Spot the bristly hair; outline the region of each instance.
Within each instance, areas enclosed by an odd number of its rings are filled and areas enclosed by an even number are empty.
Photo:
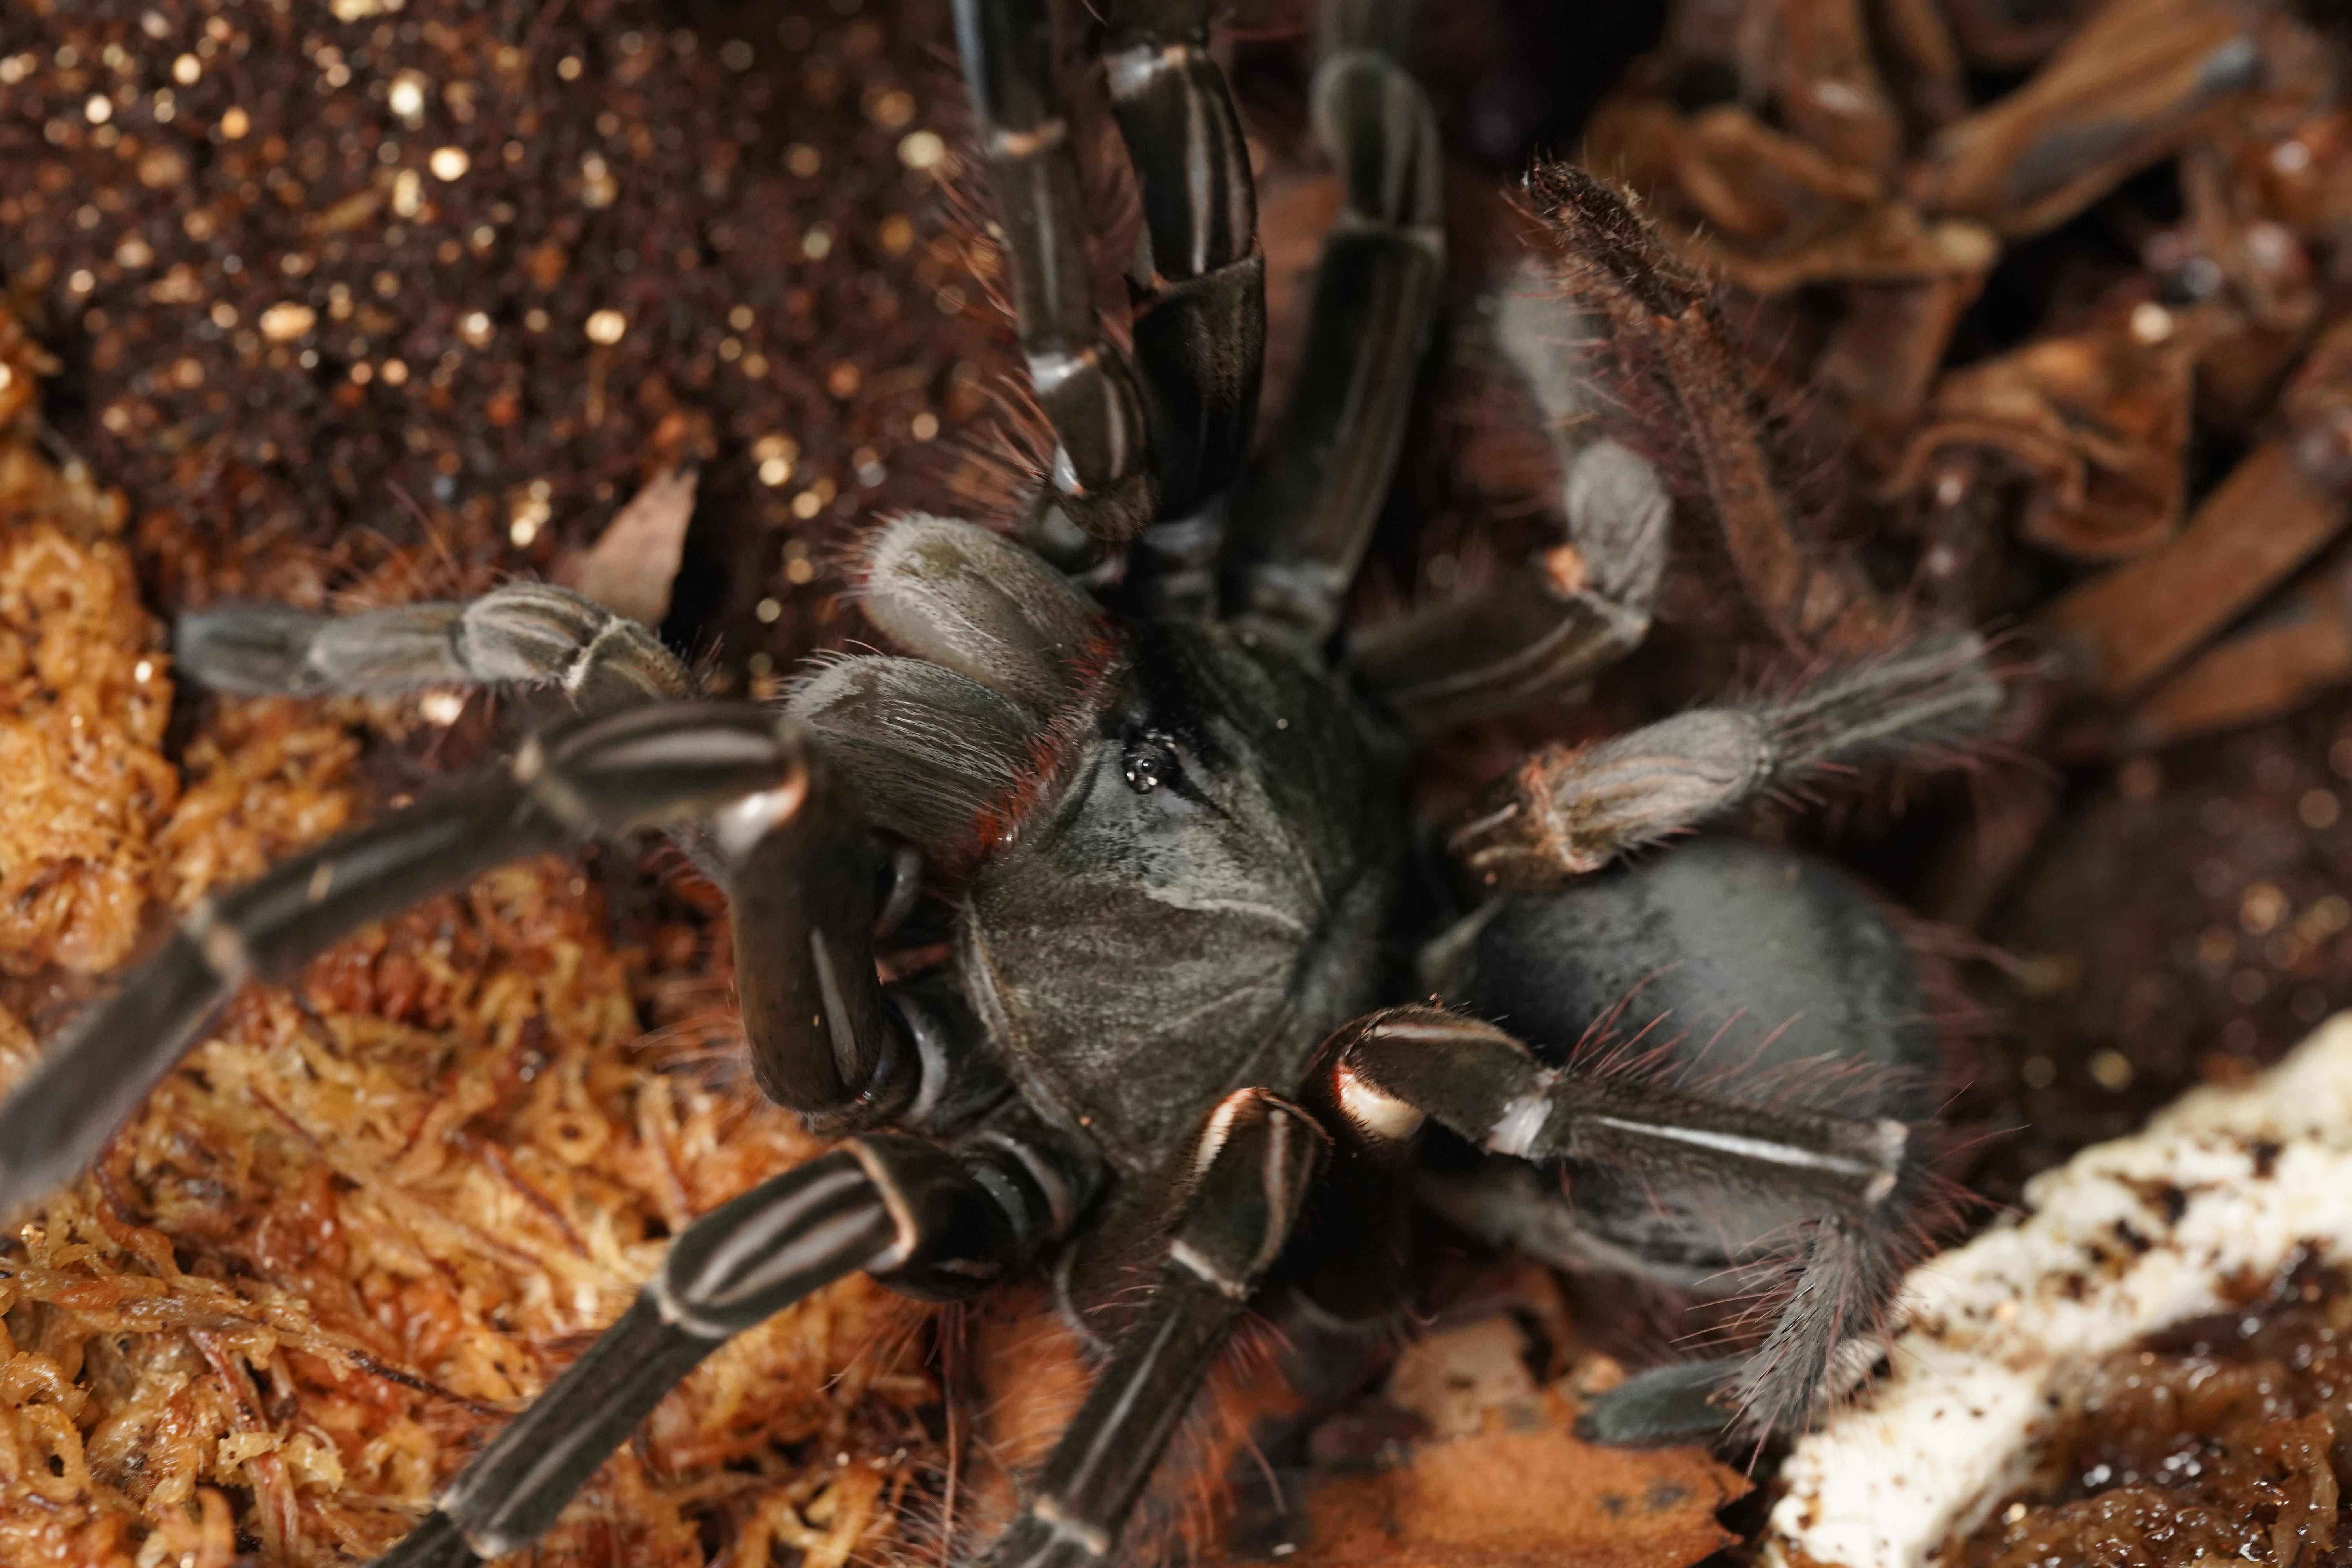
[[[1891,642],[1895,615],[1848,554],[1823,548],[1822,520],[1802,504],[1807,468],[1732,342],[1708,283],[1671,252],[1627,194],[1567,163],[1538,163],[1524,182],[1528,213],[1540,226],[1544,254],[1564,293],[1607,324],[1606,342],[1593,357],[1601,418],[1613,437],[1656,464],[1681,502],[1714,521],[1749,605],[1774,639],[1795,658],[1843,654]]]
[[[1230,1479],[1244,1465],[1264,1464],[1255,1447],[1261,1423],[1295,1414],[1299,1403],[1279,1369],[1284,1339],[1278,1327],[1256,1315],[1244,1316],[1198,1394],[1189,1405],[1119,1541],[1119,1561],[1183,1565],[1215,1559],[1235,1498]],[[942,1366],[954,1427],[945,1461],[900,1515],[899,1540],[883,1560],[891,1568],[957,1568],[969,1563],[1010,1524],[1027,1480],[1051,1450],[1053,1439],[1012,1452],[991,1429],[992,1411],[970,1409],[969,1392],[951,1367]],[[1019,1321],[1000,1321],[999,1332],[1021,1336],[1020,1365],[1040,1367],[1048,1386],[1081,1366],[1076,1340],[1055,1311],[1046,1309]],[[953,1343],[958,1360],[972,1356],[971,1312],[953,1309],[937,1319],[942,1350]],[[1082,1374],[1069,1384],[1073,1394],[1086,1385]]]
[[[1105,342],[1121,354],[1132,350],[1125,258],[1133,255],[1142,223],[1139,197],[1108,103],[1100,58],[1065,47],[1054,59],[1055,83],[1080,170],[1081,229],[1092,270],[1091,293]],[[996,415],[968,435],[947,442],[955,515],[1008,532],[1049,472],[1057,439],[1023,373],[999,376],[986,388]],[[991,320],[1006,337],[1013,318],[1003,247],[988,196],[985,161],[968,144],[943,165],[937,177],[945,214],[930,254],[975,285],[982,298],[964,312]],[[1055,35],[1066,42],[1086,29],[1056,28]]]
[[[984,389],[996,412],[961,435],[943,436],[932,449],[940,455],[938,480],[951,500],[941,510],[1008,533],[1048,470],[1055,442],[1051,430],[1023,374],[1010,373],[992,378]],[[947,159],[935,176],[943,211],[940,230],[929,245],[930,255],[950,274],[975,285],[981,297],[963,305],[961,313],[967,321],[984,322],[1003,337],[1012,319],[1012,303],[1005,290],[1002,247],[991,232],[983,169],[976,156],[961,152]]]
[[[1070,703],[1055,710],[1032,742],[1028,767],[973,819],[953,858],[956,865],[970,865],[1009,846],[1036,807],[1057,794],[1124,671],[1123,650],[1106,625],[1067,661],[1077,678],[1078,694]]]
[[[951,881],[1010,846],[1037,807],[1056,795],[1127,670],[1124,648],[1108,619],[1097,616],[1091,635],[1062,661],[1070,674],[1071,699],[1043,716],[1044,722],[1030,742],[1027,758],[1009,784],[975,813],[956,848],[933,870]],[[856,536],[840,574],[853,600],[864,596],[873,553],[884,535],[880,526]],[[804,686],[821,675],[827,664],[853,656],[840,652],[817,655],[795,686]]]
[[[1883,1335],[1900,1309],[1895,1288],[1903,1274],[1948,1239],[1980,1200],[1940,1171],[1958,1151],[1939,1119],[1906,1124],[1910,1140],[1896,1186],[1867,1221],[1802,1221],[1776,1236],[1739,1238],[1720,1226],[1718,1238],[1733,1276],[1777,1268],[1773,1282],[1744,1297],[1715,1298],[1739,1310],[1686,1342],[1716,1350],[1753,1343],[1752,1360],[1731,1398],[1751,1433],[1794,1429],[1818,1413],[1818,1398],[1843,1402],[1867,1387],[1869,1364],[1838,1369],[1853,1342]],[[1734,1044],[1734,1034],[1748,1015],[1735,1009],[1695,1053],[1663,1013],[1627,1035],[1626,1014],[1663,969],[1639,981],[1588,1028],[1568,1055],[1567,1070],[1590,1075],[1635,1079],[1693,1093],[1735,1096],[1745,1103],[1830,1109],[1878,1100],[1890,1089],[1922,1086],[1906,1070],[1823,1056],[1759,1067],[1756,1060],[1795,1020],[1770,1028],[1759,1019],[1754,1039]],[[1981,1016],[1954,1000],[1959,992],[1948,963],[1906,926],[1906,942],[1919,960],[1927,1008],[1919,1020],[1944,1037],[1977,1026]],[[1805,1303],[1799,1312],[1782,1311],[1793,1300]]]

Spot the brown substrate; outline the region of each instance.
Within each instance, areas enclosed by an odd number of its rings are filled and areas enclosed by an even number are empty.
[[[2352,1545],[2344,1513],[2344,1482],[2352,1477],[2352,1284],[2340,1270],[2305,1266],[2291,1268],[2231,1312],[2180,1324],[2103,1361],[2068,1396],[2032,1482],[2006,1502],[1969,1542],[1958,1560],[1975,1568],[2055,1568],[2065,1563],[2168,1568],[2201,1562],[2242,1561],[2318,1567],[2341,1561],[2340,1544]]]

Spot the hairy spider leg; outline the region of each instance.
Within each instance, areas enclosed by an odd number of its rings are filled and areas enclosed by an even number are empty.
[[[377,1563],[379,1568],[463,1568],[526,1546],[550,1528],[572,1497],[673,1387],[726,1342],[844,1275],[863,1269],[898,1291],[926,1300],[957,1300],[981,1290],[1059,1237],[1088,1166],[1086,1156],[1013,1101],[950,1149],[901,1134],[866,1135],[766,1182],[696,1220],[672,1244],[658,1272],[623,1315],[465,1468],[416,1530]]]
[[[1043,717],[1075,700],[1088,685],[1106,632],[1098,609],[1064,576],[1022,547],[971,522],[919,515],[893,519],[878,532],[869,553],[860,597],[866,616],[890,639],[909,653],[992,689]]]
[[[1422,950],[1420,981],[1458,1010],[1506,1025],[1548,1065],[1750,1103],[1785,1104],[1928,1128],[1937,1115],[1942,1052],[1927,980],[1896,924],[1870,893],[1823,862],[1741,837],[1712,836],[1547,892],[1494,898]],[[1769,1321],[1786,1288],[1786,1207],[1771,1196],[1716,1187],[1668,1172],[1581,1165],[1544,1173],[1518,1159],[1441,1147],[1414,1172],[1414,1195],[1465,1230],[1578,1272],[1641,1278],[1722,1304],[1747,1302],[1740,1322]],[[1705,1394],[1744,1370],[1734,1357],[1718,1363],[1714,1382],[1673,1367],[1644,1374],[1593,1412],[1595,1430],[1618,1439],[1721,1430],[1725,1414]],[[1856,1266],[1890,1271],[1915,1258],[1945,1212],[1948,1190],[1923,1173]],[[1800,1310],[1838,1311],[1839,1294],[1816,1291],[1795,1302]],[[1876,1324],[1860,1321],[1841,1331],[1856,1354]]]
[[[566,589],[542,584],[510,584],[466,603],[420,603],[337,616],[274,605],[184,612],[175,627],[175,653],[184,670],[216,689],[261,694],[400,693],[439,683],[556,683],[583,712],[602,712],[653,701],[691,700],[701,692],[691,672],[645,627]]]
[[[1103,335],[1093,300],[1093,272],[1083,220],[1081,179],[1068,121],[1054,85],[1051,13],[1045,0],[958,0],[954,12],[958,45],[1000,228],[1018,341],[1029,366],[1031,389],[1058,439],[1051,475],[1021,530],[1057,559],[1084,559],[1090,540],[1122,543],[1142,529],[1157,509],[1142,393],[1133,367]]]
[[[1338,626],[1344,597],[1389,493],[1444,268],[1440,147],[1433,114],[1422,89],[1395,60],[1361,45],[1344,44],[1321,62],[1312,83],[1312,113],[1318,137],[1340,171],[1346,202],[1322,247],[1298,384],[1276,432],[1254,462],[1231,506],[1223,561],[1225,612],[1319,648]]]
[[[1524,1043],[1491,1025],[1428,1006],[1390,1009],[1348,1026],[1326,1047],[1338,1142],[1365,1184],[1407,1159],[1427,1119],[1490,1152],[1541,1163],[1574,1160],[1665,1174],[1769,1197],[1788,1215],[1802,1253],[1801,1271],[1759,1352],[1741,1360],[1664,1370],[1657,1384],[1634,1380],[1622,1398],[1597,1401],[1591,1430],[1614,1441],[1706,1430],[1729,1425],[1728,1412],[1714,1407],[1693,1422],[1692,1404],[1717,1392],[1754,1434],[1800,1427],[1818,1405],[1835,1349],[1857,1329],[1878,1321],[1895,1277],[1886,1243],[1924,1177],[1907,1125],[1895,1119],[1855,1117],[1793,1106],[1743,1103],[1641,1081],[1544,1067]]]
[[[820,754],[801,755],[793,739],[797,783],[729,802],[717,825],[672,817],[663,822],[715,879],[733,887],[739,985],[754,1075],[768,1096],[830,1131],[874,1125],[893,1117],[924,1095],[927,1071],[936,1089],[939,1024],[910,994],[887,997],[874,973],[873,929],[911,899],[920,865],[913,856],[891,857],[875,841]],[[556,680],[586,714],[676,700],[695,686],[690,673],[644,628],[562,588],[516,584],[466,605],[425,605],[337,618],[270,608],[203,612],[182,619],[183,660],[192,674],[244,689],[394,691],[449,679],[481,682]],[[996,586],[1037,600],[1073,593],[1034,564],[1027,582],[1001,570]],[[761,961],[770,942],[793,958],[782,963]],[[1016,548],[991,540],[1017,566],[1027,559]],[[1050,660],[1051,649],[1033,636],[1027,650]]]
[[[1738,355],[1706,282],[1677,258],[1619,190],[1569,163],[1539,166],[1526,182],[1530,204],[1544,224],[1553,283],[1597,316],[1618,382],[1640,401],[1638,437],[1671,450],[1686,493],[1715,522],[1750,605],[1787,649],[1803,658],[1844,657],[1890,645],[1899,634],[1897,610],[1874,587],[1851,552],[1825,550],[1788,482],[1790,459],[1775,440],[1752,377]]]
[[[1146,232],[1131,365],[1104,336],[1096,311],[1077,160],[1054,76],[1051,12],[1045,0],[956,0],[957,37],[1002,230],[1017,333],[1034,395],[1059,439],[1052,474],[1021,532],[1055,561],[1083,560],[1088,539],[1123,544],[1158,516],[1186,512],[1229,482],[1254,430],[1264,337],[1264,283],[1247,151],[1222,71],[1208,55],[1206,0],[1122,0],[1107,7],[1106,59],[1114,107],[1139,186]]]
[[[759,710],[739,704],[667,704],[561,722],[527,743],[509,765],[481,773],[365,827],[338,837],[226,896],[198,900],[161,951],[133,971],[121,991],[75,1021],[0,1108],[0,1214],[38,1197],[87,1165],[119,1123],[179,1059],[216,1010],[250,979],[281,977],[356,929],[509,862],[630,827],[697,813],[744,796],[794,795],[809,787],[803,747]]]
[[[1540,267],[1529,261],[1507,275],[1493,291],[1493,336],[1502,366],[1522,384],[1540,416],[1559,466],[1566,539],[1532,553],[1480,592],[1423,605],[1403,617],[1355,634],[1349,652],[1356,678],[1415,731],[1423,734],[1515,710],[1561,692],[1627,656],[1647,635],[1666,563],[1673,503],[1654,464],[1603,434],[1591,416],[1591,318]]]
[[[824,666],[793,692],[786,709],[858,789],[861,813],[874,826],[908,840],[933,864],[952,866],[972,858],[1004,804],[1024,793],[1043,729],[1035,713],[997,690],[923,659],[869,655],[846,658]]]
[[[824,668],[792,695],[786,710],[808,728],[856,788],[866,820],[916,845],[939,866],[960,868],[997,849],[1059,776],[1060,763],[1098,707],[1117,664],[1117,642],[1098,609],[1064,576],[1027,550],[971,522],[917,515],[890,521],[876,537],[860,591],[868,618],[916,658],[853,657]]]
[[[2002,691],[1976,634],[1964,631],[1926,637],[1879,661],[1831,670],[1780,701],[1696,709],[1594,745],[1546,747],[1526,759],[1475,802],[1449,837],[1449,850],[1479,879],[1516,889],[1544,889],[1600,868],[1628,848],[1655,842],[1823,771],[1867,764],[1940,743],[1958,743],[1984,728],[2002,706]]]
[[[1194,1163],[1195,1173],[1157,1278],[1044,1466],[1024,1510],[981,1560],[981,1568],[1075,1568],[1106,1562],[1172,1435],[1249,1300],[1286,1245],[1326,1144],[1326,1135],[1307,1113],[1265,1090],[1250,1089],[1228,1095],[1210,1115]]]
[[[1265,331],[1264,260],[1257,243],[1255,199],[1249,154],[1223,73],[1209,52],[1210,0],[1108,0],[1103,53],[1115,115],[1138,183],[1145,245],[1133,278],[1140,297],[1130,329],[1150,427],[1160,518],[1184,517],[1231,487],[1255,437]]]
[[[228,607],[183,612],[174,623],[174,655],[184,675],[219,690],[264,695],[343,693],[395,695],[435,685],[556,685],[582,714],[605,713],[651,702],[691,700],[702,695],[699,680],[649,629],[579,595],[551,584],[517,582],[465,603],[422,603],[337,616],[273,605]],[[701,828],[684,823],[665,826],[707,876],[721,875],[718,856]]]

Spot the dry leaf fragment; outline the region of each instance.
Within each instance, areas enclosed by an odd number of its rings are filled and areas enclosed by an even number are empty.
[[[1557,1289],[1540,1269],[1506,1266],[1479,1301],[1464,1304],[1402,1351],[1381,1397],[1326,1423],[1309,1442],[1316,1462],[1293,1524],[1293,1552],[1285,1555],[1286,1568],[1366,1563],[1482,1568],[1548,1568],[1566,1562],[1593,1568],[1684,1568],[1735,1542],[1715,1512],[1749,1489],[1746,1478],[1716,1462],[1700,1445],[1640,1450],[1593,1447],[1573,1436],[1579,1373],[1540,1388],[1529,1366],[1534,1347],[1520,1314],[1546,1322],[1561,1313]]]
[[[2120,0],[2084,24],[2025,85],[1938,134],[1912,176],[1912,196],[1930,214],[1979,218],[2009,237],[2038,233],[2065,220],[2113,187],[2120,178],[2167,155],[2196,127],[2200,111],[2258,83],[2264,60],[2255,37],[2232,8],[2206,0]]]
[[[1413,1443],[1397,1463],[1381,1468],[1325,1471],[1309,1480],[1301,1511],[1303,1531],[1285,1568],[1323,1568],[1375,1563],[1402,1568],[1546,1568],[1572,1562],[1581,1568],[1685,1568],[1733,1543],[1737,1538],[1716,1520],[1716,1511],[1749,1490],[1747,1479],[1696,1446],[1654,1449],[1602,1448],[1573,1436],[1574,1404],[1557,1390],[1545,1390],[1530,1403],[1488,1408],[1484,1426],[1473,1435]]]
[[[2110,560],[2143,553],[2177,531],[2185,510],[2186,472],[2182,458],[2190,434],[2190,349],[2177,333],[2154,341],[2120,319],[2080,333],[2043,338],[1947,375],[1935,394],[1927,421],[1912,439],[1895,489],[1915,489],[1934,484],[1937,458],[1955,447],[1978,447],[2006,460],[2032,480],[2020,531],[2029,541],[2081,560]]]
[[[697,492],[697,470],[665,468],[649,480],[615,515],[592,548],[566,555],[556,563],[554,579],[609,609],[656,628],[667,616]]]

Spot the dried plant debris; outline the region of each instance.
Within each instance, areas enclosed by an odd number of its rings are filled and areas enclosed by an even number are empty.
[[[372,1555],[405,1532],[470,1450],[632,1298],[677,1227],[812,1152],[796,1121],[742,1089],[662,1070],[646,1056],[631,969],[577,868],[551,861],[506,870],[322,957],[293,990],[251,992],[117,1138],[99,1172],[26,1220],[0,1256],[0,1561],[14,1565],[337,1563]],[[0,443],[0,465],[35,479],[0,493],[1,857],[10,1009],[0,1009],[0,1080],[12,1080],[35,1053],[26,1009],[55,1013],[43,976],[96,974],[133,952],[159,910],[247,878],[351,818],[362,736],[294,701],[221,702],[176,767],[160,750],[173,688],[161,627],[142,604],[119,531],[123,510],[43,467],[22,411]],[[836,1566],[887,1531],[925,1435],[908,1412],[935,1395],[908,1347],[906,1304],[860,1282],[791,1311],[714,1357],[592,1489],[548,1548],[570,1563],[705,1563],[715,1541],[764,1561],[769,1541]],[[708,970],[688,931],[687,966]]]
[[[655,475],[614,518],[591,548],[557,557],[552,578],[610,609],[651,627],[658,627],[669,610],[697,490],[697,474],[666,469]]]
[[[1685,1568],[1737,1542],[1716,1514],[1750,1490],[1750,1479],[1693,1446],[1623,1449],[1584,1443],[1572,1431],[1585,1398],[1623,1378],[1615,1362],[1594,1352],[1566,1362],[1564,1352],[1580,1339],[1574,1312],[1542,1269],[1520,1258],[1487,1268],[1465,1283],[1456,1300],[1400,1352],[1377,1393],[1313,1427],[1305,1440],[1306,1466],[1279,1477],[1284,1507],[1250,1521],[1242,1534],[1250,1558],[1323,1568],[1367,1563],[1526,1568],[1568,1561],[1601,1568]]]
[[[1900,26],[1868,24],[1853,0],[1725,5],[1690,0],[1589,129],[1583,161],[1632,184],[1676,252],[1729,289],[1729,321],[1748,321],[1761,386],[1810,390],[1792,413],[1797,447],[1845,466],[1843,505],[1909,545],[1920,607],[1966,622],[2024,611],[2048,594],[2053,562],[2133,563],[2084,580],[2037,620],[2054,658],[2053,702],[2129,703],[2341,531],[2339,407],[2329,301],[2352,274],[2341,240],[2352,202],[2340,57],[2283,6],[2218,0],[2115,0],[2021,55],[2019,39],[1995,51],[2001,69],[2032,68],[2010,92],[1979,102],[1966,38],[1953,7],[1894,5]],[[2198,442],[2264,436],[2210,495],[2189,489]],[[2126,182],[2158,167],[2175,175],[2178,205],[2167,214],[2124,191]],[[2284,510],[2309,522],[2281,530],[2241,521]],[[2295,384],[2270,419],[2264,405],[2292,371]],[[2077,216],[2105,234],[2050,233]]]

